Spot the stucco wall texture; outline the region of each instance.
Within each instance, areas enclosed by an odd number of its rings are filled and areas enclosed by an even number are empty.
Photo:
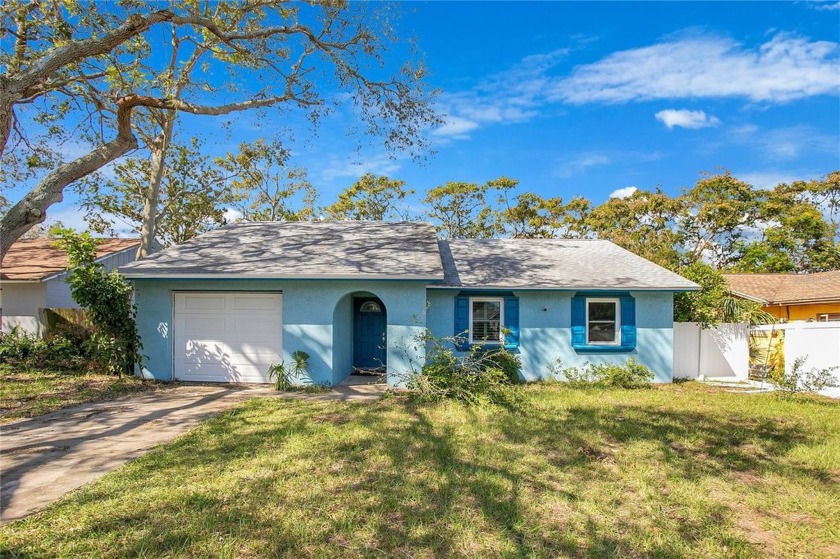
[[[161,380],[172,380],[172,301],[174,291],[262,291],[283,293],[282,339],[284,359],[290,360],[292,351],[303,350],[310,355],[308,382],[335,385],[345,379],[352,371],[352,296],[375,295],[383,301],[387,315],[387,359],[388,383],[393,386],[404,385],[407,376],[421,367],[425,359],[425,348],[418,341],[427,326],[433,336],[446,338],[454,335],[454,299],[458,290],[428,289],[423,281],[307,280],[179,280],[139,279],[134,283],[138,310],[138,326],[144,345],[142,375]],[[579,366],[585,363],[622,363],[632,358],[654,371],[656,382],[671,382],[673,375],[673,294],[669,292],[630,292],[636,299],[637,345],[634,351],[626,353],[578,353],[571,347],[571,299],[575,291],[514,291],[520,302],[520,343],[518,351],[522,362],[522,376],[528,381],[554,378],[557,367]]]

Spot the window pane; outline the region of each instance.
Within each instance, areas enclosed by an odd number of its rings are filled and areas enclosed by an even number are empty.
[[[610,321],[614,322],[616,319],[616,304],[613,302],[589,302],[589,321]]]
[[[615,323],[601,322],[603,323],[589,323],[589,342],[616,342],[616,336]]]
[[[472,339],[479,341],[500,341],[501,337],[501,303],[493,301],[472,301]]]

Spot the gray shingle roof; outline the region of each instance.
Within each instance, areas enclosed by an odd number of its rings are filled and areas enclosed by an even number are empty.
[[[443,285],[451,287],[484,288],[529,288],[621,290],[696,290],[700,286],[608,241],[597,240],[547,239],[488,239],[484,240],[455,240],[439,242],[445,277]]]
[[[390,278],[422,280],[443,287],[525,289],[531,288],[625,290],[695,290],[697,285],[608,241],[545,239],[498,239],[437,241],[435,228],[431,223],[346,221],[342,222],[248,222],[225,226],[122,267],[120,271],[130,278],[156,277],[293,278],[332,278],[363,279]]]
[[[434,226],[428,223],[406,222],[254,222],[233,224],[206,233],[180,245],[176,245],[119,269],[129,278],[154,277],[243,277],[260,278],[394,278],[438,281],[444,279]]]

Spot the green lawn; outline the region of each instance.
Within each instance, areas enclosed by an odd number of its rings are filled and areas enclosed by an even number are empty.
[[[161,389],[162,383],[144,382],[132,377],[119,378],[112,375],[90,374],[68,371],[34,370],[23,369],[0,363],[0,424],[47,413],[62,408],[86,402],[106,400],[137,392]]]
[[[470,408],[454,403],[418,405],[401,396],[370,404],[264,398],[250,401],[73,494],[38,515],[0,528],[0,552],[27,557],[453,557],[838,557],[840,549],[840,404],[823,399],[782,400],[771,394],[738,394],[689,382],[645,390],[575,390],[556,385],[524,387],[531,405],[525,412],[494,407]]]

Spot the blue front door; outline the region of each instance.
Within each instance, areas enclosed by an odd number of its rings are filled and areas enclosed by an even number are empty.
[[[384,306],[378,298],[354,298],[354,356],[353,365],[357,368],[372,369],[384,367],[386,363],[386,314]]]

